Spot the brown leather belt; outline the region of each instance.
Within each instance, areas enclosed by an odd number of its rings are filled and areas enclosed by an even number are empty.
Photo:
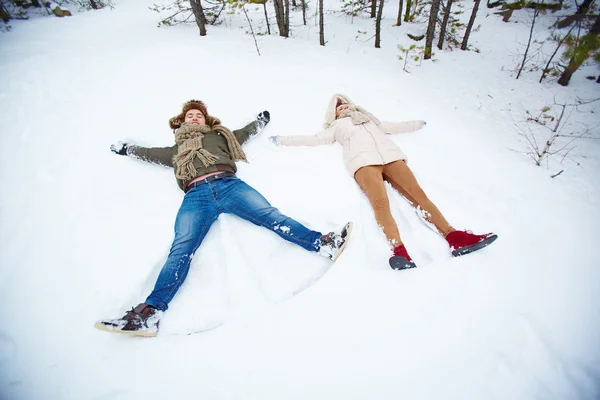
[[[201,180],[194,182],[189,186],[187,188],[186,192],[200,185],[207,183],[227,177],[234,176],[235,176],[235,174],[231,172],[223,172],[221,173],[209,176]]]

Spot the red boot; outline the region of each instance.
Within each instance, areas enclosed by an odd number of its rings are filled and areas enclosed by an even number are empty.
[[[408,254],[406,249],[404,245],[394,247],[393,256],[389,259],[389,263],[392,269],[400,270],[404,269],[415,268],[416,265]]]
[[[469,231],[453,231],[446,236],[446,240],[450,246],[453,256],[457,257],[483,248],[487,246],[497,239],[497,234],[489,233],[482,235],[476,235]]]

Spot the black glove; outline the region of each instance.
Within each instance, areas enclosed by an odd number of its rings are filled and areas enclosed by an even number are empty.
[[[116,145],[114,144],[111,145],[110,148],[111,151],[119,155],[127,155],[128,144],[123,142],[118,142]]]
[[[257,116],[257,122],[258,120],[261,124],[263,128],[265,126],[269,123],[270,119],[270,115],[269,111],[266,111],[266,110],[262,112]]]

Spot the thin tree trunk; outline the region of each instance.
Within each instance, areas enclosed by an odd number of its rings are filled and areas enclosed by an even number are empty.
[[[559,84],[563,86],[567,86],[572,76],[589,56],[591,52],[598,49],[598,37],[600,34],[600,15],[598,15],[594,24],[586,35],[582,38],[578,48],[574,50],[575,55],[570,60],[569,64],[563,72],[558,81]]]
[[[404,18],[404,20],[405,22],[409,22],[410,16],[410,10],[412,6],[412,0],[407,0],[405,13]]]
[[[566,17],[562,20],[557,22],[557,28],[562,29],[576,21],[580,21],[588,12],[589,8],[594,0],[584,0],[582,4],[578,6],[577,11],[572,15]]]
[[[384,4],[384,0],[379,0],[379,9],[377,13],[376,24],[375,46],[375,48],[380,48],[380,44],[381,34],[380,36],[381,28],[381,24],[382,12]]]
[[[286,33],[287,33],[286,37],[290,36],[289,35],[289,25],[290,27],[289,18],[289,14],[290,4],[289,0],[285,0],[285,19]]]
[[[441,0],[433,0],[430,12],[429,21],[426,36],[426,41],[424,53],[424,59],[431,59],[431,54],[432,46],[435,32],[435,28]]]
[[[190,0],[190,4],[192,8],[195,18],[197,24],[199,28],[200,36],[206,36],[207,33],[206,28],[206,24],[207,24],[206,20],[201,3],[201,0]]]
[[[268,16],[266,5],[266,0],[263,4],[264,11],[266,23],[267,24],[268,34],[271,35],[270,25],[269,21]]]
[[[244,4],[242,4],[242,9],[246,17],[249,24],[250,29],[254,40],[258,55],[260,56],[260,53],[256,38],[256,36],[254,32],[253,27],[250,20],[245,8]]]
[[[542,150],[538,155],[538,157],[536,161],[536,165],[540,166],[542,162],[544,157],[549,153],[550,148],[558,136],[558,129],[561,122],[563,118],[565,112],[566,106],[561,104],[562,108],[560,115],[556,121],[556,125],[552,131],[553,133],[550,137],[545,144],[544,148]]]
[[[441,50],[443,48],[443,44],[445,37],[445,35],[451,11],[452,0],[448,0],[447,3],[443,20],[440,32],[440,35],[437,47]]]
[[[476,18],[477,13],[480,2],[480,0],[474,0],[475,4],[467,27],[466,30],[461,47],[461,50],[466,50],[467,48],[468,41],[472,27]]]
[[[302,11],[303,21],[303,25],[305,25],[307,24],[306,17],[306,0],[301,0],[302,2]]]
[[[399,6],[397,18],[397,22],[396,26],[401,26],[402,18],[403,0],[399,0]]]
[[[377,0],[371,0],[371,13],[370,17],[375,19],[376,15]]]
[[[2,2],[0,2],[0,19],[1,17],[4,22],[4,23],[8,23],[8,22],[11,18],[10,14],[6,11]]]
[[[324,26],[323,5],[323,0],[318,0],[319,14],[319,18],[320,38],[320,44],[321,46],[325,46],[324,33]]]
[[[288,30],[286,24],[285,8],[284,5],[283,0],[274,0],[273,2],[275,10],[276,18],[277,23],[279,31],[279,35],[283,37],[288,37]]]
[[[546,65],[540,78],[539,83],[541,83],[547,74],[548,72],[549,67],[554,57],[557,53],[566,39],[567,39],[572,31],[577,25],[573,25],[570,29],[568,33],[559,41],[558,45],[551,56]]]
[[[516,79],[519,79],[521,73],[525,65],[532,38],[534,28],[536,19],[539,14],[539,8],[535,7],[534,12],[529,35],[528,41],[520,68],[516,77]]]

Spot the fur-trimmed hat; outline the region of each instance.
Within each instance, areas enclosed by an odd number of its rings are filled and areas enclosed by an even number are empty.
[[[174,117],[169,120],[169,125],[171,129],[179,129],[185,120],[186,113],[190,110],[199,110],[204,116],[206,120],[206,124],[211,127],[215,125],[221,124],[221,121],[217,118],[209,115],[205,104],[202,101],[193,99],[183,104],[182,111],[180,114]]]
[[[358,106],[353,102],[346,96],[342,94],[334,94],[331,99],[327,108],[325,119],[324,128],[329,128],[336,120],[336,110],[339,105],[343,104],[347,104],[350,106],[355,106],[356,110],[361,112],[365,114],[370,117],[372,121],[379,125],[380,121],[370,113],[362,107]]]

